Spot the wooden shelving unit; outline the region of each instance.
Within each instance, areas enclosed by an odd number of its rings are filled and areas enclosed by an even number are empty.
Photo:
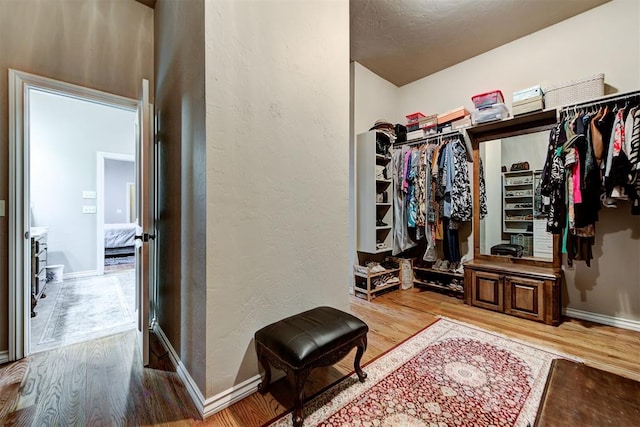
[[[503,185],[503,233],[508,234],[514,234],[533,235],[533,214],[534,194],[535,192],[533,171],[529,170],[522,171],[504,172],[502,177]]]
[[[390,165],[391,157],[376,153],[376,131],[370,131],[358,135],[356,143],[356,191],[357,213],[357,228],[356,247],[357,251],[370,254],[380,254],[390,252],[393,248],[393,224],[392,183]],[[386,176],[377,176],[376,169],[386,167]],[[387,225],[381,226],[377,225],[379,219]],[[378,195],[384,195],[384,200],[379,200]]]
[[[440,280],[450,282],[454,279],[463,287],[464,278],[464,274],[424,267],[414,265],[413,268],[414,273],[413,282],[414,286],[430,288],[435,290],[453,292],[461,297],[464,295],[464,289],[460,290],[453,289],[446,285],[437,283],[433,281],[429,281],[425,280],[425,276],[431,277],[435,280]]]
[[[385,271],[372,273],[371,272],[365,273],[357,270],[357,266],[354,266],[354,276],[356,277],[354,289],[354,292],[366,295],[367,301],[371,301],[375,293],[401,285],[402,281],[401,272],[401,268],[387,269]],[[388,274],[392,274],[398,278],[398,282],[376,287],[372,286],[372,281],[377,277],[383,276]],[[359,283],[366,285],[363,287],[358,285]],[[366,279],[359,281],[357,278]]]

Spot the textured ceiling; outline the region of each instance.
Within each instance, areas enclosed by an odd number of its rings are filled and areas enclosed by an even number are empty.
[[[399,86],[409,83],[578,14],[609,1],[605,0],[350,0],[350,36],[351,58],[381,77]]]

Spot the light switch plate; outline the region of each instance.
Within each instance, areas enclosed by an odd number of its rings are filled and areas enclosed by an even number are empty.
[[[95,206],[90,206],[86,205],[82,207],[82,212],[86,214],[93,214],[97,213],[97,207]]]
[[[87,190],[83,190],[85,191],[82,191],[82,198],[85,199],[95,199],[96,197],[96,191]]]

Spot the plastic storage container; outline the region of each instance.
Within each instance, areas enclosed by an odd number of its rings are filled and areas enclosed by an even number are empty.
[[[477,109],[472,112],[472,121],[473,125],[487,122],[505,119],[509,117],[509,111],[504,103],[497,103],[485,108]]]
[[[420,119],[420,118],[424,118],[426,116],[422,113],[420,112],[416,112],[405,116],[408,124],[418,123]]]
[[[499,103],[504,103],[504,98],[502,93],[499,89],[485,93],[476,95],[472,97],[472,100],[476,109],[480,109],[486,107]]]

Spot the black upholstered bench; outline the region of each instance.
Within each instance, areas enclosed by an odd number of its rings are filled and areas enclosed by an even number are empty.
[[[303,408],[304,402],[304,384],[312,369],[333,364],[345,357],[353,348],[357,347],[354,363],[354,369],[360,382],[364,382],[366,375],[360,367],[360,362],[367,345],[368,326],[355,316],[330,307],[319,307],[287,318],[264,327],[255,333],[255,340],[257,356],[265,371],[265,377],[258,389],[262,394],[266,393],[271,380],[270,365],[284,370],[294,394],[293,426],[298,427],[302,425],[304,418]]]

